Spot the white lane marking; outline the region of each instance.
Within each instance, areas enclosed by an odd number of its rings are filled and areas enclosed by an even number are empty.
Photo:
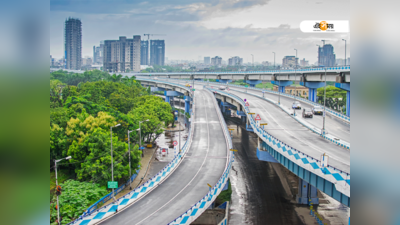
[[[175,196],[162,206],[151,214],[142,220],[137,223],[138,224],[146,220],[153,215],[159,211],[167,205],[172,201],[182,192],[187,188],[196,177],[204,165],[206,161],[209,152],[210,142],[210,136],[209,127],[209,123],[207,123],[208,138],[207,143],[207,151],[206,156],[203,161],[202,164],[194,176],[182,190],[175,195]],[[204,107],[206,114],[206,118],[208,121],[207,111],[206,107]],[[207,102],[209,102],[208,100]],[[204,98],[203,99],[204,101]]]
[[[265,109],[265,111],[270,117],[271,118],[277,123],[279,127],[282,127],[285,132],[294,137],[295,137],[296,140],[310,146],[311,147],[315,150],[321,153],[326,153],[318,148],[319,147],[310,143],[312,142],[305,142],[298,138],[294,136],[295,135],[291,133],[280,125],[275,119],[268,111],[262,104],[257,104],[260,106],[264,109]],[[343,162],[344,161],[343,159],[339,159],[333,156],[329,156],[334,159],[335,159],[340,162],[346,165],[351,165]],[[258,102],[261,101],[262,103],[266,103],[264,101],[260,100],[251,100],[254,101]],[[260,113],[264,114],[262,110]]]

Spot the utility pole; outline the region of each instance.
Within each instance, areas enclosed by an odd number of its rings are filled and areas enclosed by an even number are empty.
[[[347,61],[346,50],[347,44],[345,39],[341,39],[344,41],[345,41],[345,66],[347,66]]]
[[[129,176],[130,186],[130,190],[132,190],[131,183],[131,175],[132,177],[131,172],[131,156],[130,141],[130,133],[133,132],[128,130],[128,139],[129,155]]]
[[[57,200],[57,206],[56,204],[57,212],[57,220],[58,224],[61,224],[60,218],[59,205],[59,197],[58,188],[59,188],[58,184],[57,167],[57,162],[61,161],[65,159],[66,160],[68,160],[72,158],[73,157],[69,156],[67,157],[62,159],[56,160],[55,161],[55,170],[56,184]]]
[[[254,56],[255,55],[251,54],[252,56],[252,65],[254,71]]]
[[[121,125],[122,124],[117,124],[117,125],[110,127],[111,144],[111,162],[112,178],[112,182],[114,182],[113,169],[113,155],[112,140],[112,129],[113,127],[117,127]],[[114,188],[112,188],[112,197],[115,201],[114,194]]]
[[[276,69],[275,64],[275,52],[273,52],[274,56],[274,71]]]
[[[297,73],[296,75],[297,70],[296,72],[297,66],[297,49],[293,49],[296,51],[295,64],[295,79],[294,83],[295,87],[294,97],[294,101],[295,101],[296,91],[296,79]],[[295,109],[293,109],[294,111],[293,115],[296,116],[295,111]]]

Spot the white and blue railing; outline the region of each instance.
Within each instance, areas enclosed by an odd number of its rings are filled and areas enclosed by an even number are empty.
[[[242,105],[253,129],[253,130],[262,140],[276,151],[301,167],[333,183],[338,191],[346,196],[350,197],[350,173],[344,171],[332,166],[324,167],[323,168],[319,166],[321,162],[317,159],[302,152],[290,146],[276,138],[264,130],[257,126],[255,121],[250,114],[250,109],[246,106],[244,101],[236,95],[215,89],[206,88],[210,90],[232,98]]]
[[[224,172],[216,184],[210,190],[207,195],[200,200],[184,213],[168,224],[175,225],[189,224],[197,218],[214,202],[217,197],[221,192],[227,183],[229,176],[232,164],[234,161],[234,156],[232,151],[229,150],[233,148],[231,137],[228,129],[224,119],[216,101],[215,98],[212,98],[222,127],[223,129],[228,148],[227,151],[228,159],[225,168]],[[209,94],[213,94],[208,90],[207,90]]]
[[[92,224],[97,223],[106,219],[112,216],[117,212],[121,211],[125,209],[129,206],[133,204],[145,196],[153,190],[159,185],[167,179],[176,169],[180,164],[184,156],[188,151],[192,142],[195,124],[193,122],[189,131],[188,138],[182,147],[182,151],[177,154],[169,164],[168,164],[160,171],[146,182],[141,185],[120,198],[116,200],[116,202],[100,207],[102,208],[97,209],[91,206],[92,208],[77,219],[68,224]],[[193,107],[191,118],[193,118],[195,111]],[[195,98],[193,98],[193,105],[195,101]]]
[[[280,93],[283,97],[284,96],[292,98],[295,97],[296,100],[309,104],[316,106],[323,107],[325,106],[322,105],[304,98],[298,97],[285,93]],[[325,108],[326,112],[338,118],[350,123],[350,117],[347,116],[336,111],[325,107]],[[247,87],[248,90],[249,89],[260,91],[262,92],[263,91],[273,94],[279,95],[279,93],[279,92],[260,88],[252,87]],[[197,81],[195,82],[209,83],[217,85],[222,85],[222,83],[216,82],[200,81]],[[243,86],[242,85],[228,84],[229,87],[235,87],[247,89]],[[178,79],[174,79],[170,78],[170,80],[180,80]],[[224,86],[227,84],[223,84]]]

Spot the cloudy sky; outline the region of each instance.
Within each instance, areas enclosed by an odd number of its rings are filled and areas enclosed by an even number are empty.
[[[169,60],[178,59],[196,60],[206,56],[220,56],[225,60],[232,56],[238,56],[243,58],[245,62],[251,62],[253,53],[255,62],[268,61],[273,62],[274,58],[272,52],[276,52],[276,63],[281,62],[283,57],[287,55],[295,55],[295,48],[298,49],[298,57],[307,59],[313,64],[317,59],[317,46],[322,44],[321,39],[325,39],[335,47],[336,58],[344,58],[344,43],[341,38],[347,39],[347,56],[350,57],[350,34],[336,34],[302,33],[299,28],[301,21],[306,20],[350,20],[350,0],[223,0],[219,1],[215,0],[158,0],[150,1],[106,0],[51,0],[50,25],[50,54],[56,58],[63,58],[64,44],[63,31],[66,18],[71,17],[80,18],[82,22],[82,57],[92,57],[92,50],[94,45],[99,45],[100,41],[118,39],[119,36],[126,36],[130,38],[134,35],[153,34],[166,34],[166,36],[152,37],[156,39],[164,39],[166,44],[166,56]]]

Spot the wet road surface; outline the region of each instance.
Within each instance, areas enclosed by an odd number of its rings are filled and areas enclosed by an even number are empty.
[[[233,225],[242,224],[304,224],[295,211],[295,205],[290,201],[291,196],[288,196],[278,175],[271,163],[258,160],[256,154],[257,140],[255,135],[245,130],[243,126],[239,126],[239,122],[234,122],[230,119],[226,119],[228,127],[235,129],[233,132],[233,142],[234,148],[238,150],[235,154],[235,159],[230,177],[233,192],[232,195],[232,203],[230,215],[230,220],[229,224]]]

